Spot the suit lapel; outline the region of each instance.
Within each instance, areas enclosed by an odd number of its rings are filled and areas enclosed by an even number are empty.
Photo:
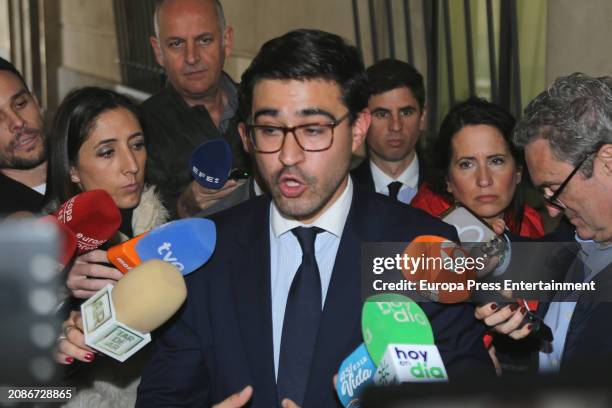
[[[360,189],[364,191],[375,192],[375,187],[373,178],[371,173],[370,164],[369,158],[365,158],[359,166],[352,171],[353,179],[355,183]]]
[[[249,220],[250,225],[245,225],[243,229],[244,234],[238,243],[239,246],[231,265],[233,295],[239,327],[255,390],[275,390],[276,385],[274,375],[271,303],[269,221],[269,198],[257,198],[261,202],[252,209],[252,216]],[[260,391],[260,397],[271,400],[276,398],[276,391],[269,395],[264,391]]]
[[[349,355],[360,342],[361,288],[359,256],[362,239],[359,226],[359,203],[358,194],[355,189],[353,199],[338,249],[326,298],[317,338],[304,405],[309,407],[320,398],[321,391],[332,387],[332,378],[343,358]]]

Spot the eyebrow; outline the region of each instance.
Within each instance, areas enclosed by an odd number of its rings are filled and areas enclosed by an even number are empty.
[[[372,109],[372,112],[376,112],[381,111],[389,112],[393,109],[389,109],[384,107],[376,107]],[[400,107],[396,110],[404,110],[411,109],[416,111],[418,109],[414,106],[410,105],[407,105],[405,106]]]
[[[318,108],[305,108],[297,112],[297,115],[301,117],[321,116],[325,116],[332,121],[335,121],[336,119],[333,114],[325,110]],[[253,116],[253,122],[261,116],[278,117],[279,113],[277,109],[268,108],[264,108],[255,112]]]
[[[278,109],[264,108],[254,112],[253,118],[253,122],[261,116],[265,116],[276,117],[278,116]]]
[[[114,142],[117,142],[117,138],[110,138],[102,140],[95,145],[94,148],[96,148],[102,145]],[[128,140],[130,140],[134,138],[139,136],[143,136],[144,138],[144,135],[142,131],[138,131],[138,132],[133,133],[128,136]]]
[[[18,92],[15,94],[10,98],[11,102],[13,102],[17,99],[25,95],[25,96],[29,95],[29,93],[26,89],[22,89],[22,90]]]
[[[298,116],[302,117],[317,116],[324,116],[328,117],[332,121],[336,120],[336,119],[333,114],[323,109],[317,108],[307,108],[299,111],[298,112]]]
[[[197,34],[193,37],[188,37],[191,38],[195,38],[197,39],[203,37],[214,37],[214,33],[212,32],[205,32]],[[164,42],[167,42],[176,40],[185,41],[185,37],[174,36],[170,36],[165,39]]]
[[[500,153],[496,154],[488,155],[486,158],[488,159],[498,157],[506,157],[509,155],[504,153],[503,153]],[[467,159],[474,160],[477,158],[474,156],[462,156],[456,159],[458,160],[462,160]]]

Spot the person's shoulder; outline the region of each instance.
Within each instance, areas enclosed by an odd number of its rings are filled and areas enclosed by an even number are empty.
[[[369,162],[371,161],[366,157],[359,165],[351,170],[350,173],[357,186],[365,191],[373,191],[374,189],[370,166]]]
[[[249,199],[231,207],[218,212],[207,217],[213,221],[216,225],[218,230],[239,232],[254,226],[258,226],[268,218],[269,205],[270,199],[265,195]]]
[[[362,213],[358,216],[366,219],[371,218],[372,222],[379,223],[384,230],[388,231],[391,239],[400,234],[400,237],[406,230],[412,235],[439,235],[456,240],[456,231],[454,227],[446,223],[422,210],[403,203],[394,201],[381,194],[359,191],[355,198],[359,201],[359,208]]]
[[[428,183],[423,183],[419,188],[416,195],[412,198],[411,204],[413,207],[421,209],[425,211],[433,216],[438,217],[448,209],[451,207],[451,203],[442,196],[434,191]]]
[[[144,112],[149,112],[154,110],[167,101],[170,96],[167,88],[164,87],[158,91],[142,102],[141,107]]]

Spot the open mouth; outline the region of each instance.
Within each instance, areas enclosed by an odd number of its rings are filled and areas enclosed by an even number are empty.
[[[289,175],[285,175],[280,177],[278,183],[279,189],[281,193],[284,197],[291,198],[295,198],[300,196],[304,192],[306,188],[306,184],[299,178],[294,176]]]

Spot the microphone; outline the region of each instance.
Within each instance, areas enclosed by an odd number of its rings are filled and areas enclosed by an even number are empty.
[[[58,261],[64,266],[68,265],[75,253],[77,248],[77,239],[75,233],[64,224],[63,224],[53,215],[46,215],[38,220],[51,224],[55,226],[59,240],[59,254]]]
[[[466,249],[443,237],[432,235],[422,235],[416,237],[404,250],[403,255],[412,261],[403,264],[402,273],[404,278],[417,284],[417,292],[429,300],[442,303],[456,303],[466,301],[471,296],[471,290],[467,281],[476,279],[476,271],[478,264],[478,260],[471,256]]]
[[[378,366],[374,379],[375,384],[382,385],[405,382],[417,382],[448,381],[448,376],[439,351],[435,345],[432,327],[426,315],[417,303],[405,296],[397,294],[384,294],[371,297],[365,303],[362,310],[362,329],[365,345],[373,361],[379,361]]]
[[[65,225],[74,232],[77,240],[77,249],[76,254],[79,255],[86,253],[98,248],[114,235],[121,225],[121,215],[119,209],[110,195],[105,190],[91,190],[76,195],[61,205],[54,214],[59,222]]]
[[[355,408],[359,406],[359,399],[364,390],[369,386],[374,384],[374,375],[376,371],[376,366],[372,360],[363,342],[342,362],[337,374],[336,391],[339,398],[344,407],[348,407]]]
[[[132,239],[112,247],[107,252],[108,260],[121,272],[126,273],[133,268],[150,259],[158,259],[174,265],[184,276],[197,269],[209,260],[214,250],[216,242],[216,228],[213,221],[201,218],[189,218],[170,222]]]
[[[484,255],[490,259],[497,259],[497,262],[492,263],[486,267],[475,271],[478,278],[482,279],[501,278],[508,270],[511,255],[504,238],[497,235],[487,223],[462,204],[458,203],[446,212],[442,220],[456,227],[461,240],[470,250],[471,254]],[[532,324],[533,328],[528,336],[552,342],[553,336],[552,331],[539,316],[533,312],[537,309],[538,301],[529,301],[522,299],[510,299],[511,294],[507,293],[489,294],[485,295],[477,292],[472,300],[482,303],[494,301],[501,306],[515,303],[526,308],[526,312],[522,324]]]
[[[228,143],[225,139],[214,139],[205,142],[198,146],[192,154],[189,164],[194,179],[203,187],[211,189],[221,189],[229,177],[232,166],[232,154],[231,149]]]
[[[183,277],[176,267],[158,260],[150,260],[138,266],[117,283],[114,287],[110,284],[98,292],[81,306],[86,344],[104,354],[122,362],[127,359],[151,341],[150,332],[165,323],[180,307],[186,298],[187,291]]]

